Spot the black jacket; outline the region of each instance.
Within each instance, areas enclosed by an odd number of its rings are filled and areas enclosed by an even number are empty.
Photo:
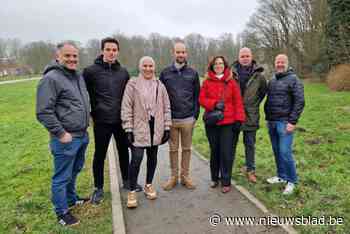
[[[84,69],[83,74],[90,97],[91,109],[91,115],[94,122],[99,123],[103,123],[112,124],[121,123],[121,106],[123,94],[127,83],[129,79],[129,74],[126,69],[122,67],[118,61],[113,64],[108,64],[103,61],[103,56],[101,55],[96,59],[94,64]]]
[[[198,119],[200,109],[199,108],[199,100],[200,84],[199,77],[197,71],[186,65],[179,70],[172,64],[163,70],[160,75],[160,80],[165,86],[167,90],[169,97],[171,105],[171,113],[173,119],[181,119],[193,116],[196,119]]]
[[[44,76],[40,81],[37,88],[36,116],[40,123],[45,126],[50,133],[51,136],[59,137],[63,135],[63,133],[68,132],[72,134],[72,136],[83,136],[86,132],[89,122],[89,102],[88,93],[86,89],[84,80],[80,74],[74,71],[70,71],[56,62],[55,62],[45,67]]]
[[[303,110],[305,105],[304,94],[304,88],[302,83],[292,69],[289,69],[287,72],[275,74],[268,84],[267,97],[265,104],[265,110],[266,120],[271,121],[287,121],[292,124],[296,124]]]

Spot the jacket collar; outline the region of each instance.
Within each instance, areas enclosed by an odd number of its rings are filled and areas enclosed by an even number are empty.
[[[60,72],[65,76],[72,79],[77,77],[79,76],[79,72],[76,70],[71,70],[67,68],[61,64],[56,60],[52,61],[51,62],[51,63],[44,68],[44,72],[43,73],[44,75],[48,73],[48,72],[52,70],[56,70]]]
[[[120,68],[120,64],[119,61],[116,60],[114,63],[110,64],[103,61],[103,55],[98,56],[95,60],[95,64],[99,65],[106,69],[118,70]]]
[[[217,81],[221,81],[228,82],[229,80],[233,80],[233,78],[232,74],[231,69],[227,68],[224,71],[224,75],[221,79],[217,78],[215,73],[212,71],[208,71],[208,79]]]
[[[261,73],[265,70],[264,69],[261,65],[260,67],[255,60],[252,60],[252,65],[251,63],[252,69],[252,74],[253,74],[257,72]],[[233,70],[237,73],[237,72],[240,68],[241,66],[237,59],[232,65]]]
[[[296,73],[294,72],[293,68],[290,67],[286,72],[276,73],[274,74],[276,75],[274,75],[276,79],[280,79],[287,76],[294,74]]]
[[[178,70],[175,65],[175,63],[174,61],[171,65],[171,71],[175,72],[178,71]],[[179,70],[182,71],[186,69],[188,65],[188,63],[189,62],[185,61],[185,65]]]

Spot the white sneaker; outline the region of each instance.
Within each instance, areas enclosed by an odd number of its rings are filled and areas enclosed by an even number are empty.
[[[283,192],[283,195],[289,195],[293,193],[295,186],[296,185],[290,182],[288,182]]]
[[[283,183],[284,183],[288,182],[283,179],[277,176],[273,176],[275,177],[268,178],[267,181],[269,184],[274,184]]]

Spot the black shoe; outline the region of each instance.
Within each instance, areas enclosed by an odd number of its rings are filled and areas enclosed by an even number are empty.
[[[103,189],[95,189],[91,198],[91,203],[97,205],[101,203],[103,201],[104,195]]]
[[[62,225],[63,226],[71,226],[78,225],[80,223],[79,219],[78,219],[75,217],[68,211],[68,212],[62,215],[60,215],[57,217],[58,223]]]
[[[218,187],[219,183],[218,181],[211,181],[210,186],[211,188],[215,188]]]
[[[129,182],[127,181],[123,181],[123,189],[130,190]],[[136,192],[140,192],[144,190],[143,189],[141,185],[137,183],[136,186],[135,190]]]
[[[70,209],[74,207],[75,206],[80,206],[85,204],[89,202],[90,200],[90,198],[84,198],[78,197],[76,201],[74,202],[76,203],[72,203],[68,204],[69,208]]]

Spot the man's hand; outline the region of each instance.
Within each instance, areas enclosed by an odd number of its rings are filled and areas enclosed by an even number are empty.
[[[233,131],[235,131],[239,132],[241,127],[242,123],[238,121],[237,121],[233,123]]]
[[[292,133],[295,129],[296,127],[297,126],[290,123],[287,123],[286,130],[288,133]]]
[[[72,140],[72,135],[70,133],[66,132],[59,138],[59,141],[64,144],[66,143],[70,143]]]

